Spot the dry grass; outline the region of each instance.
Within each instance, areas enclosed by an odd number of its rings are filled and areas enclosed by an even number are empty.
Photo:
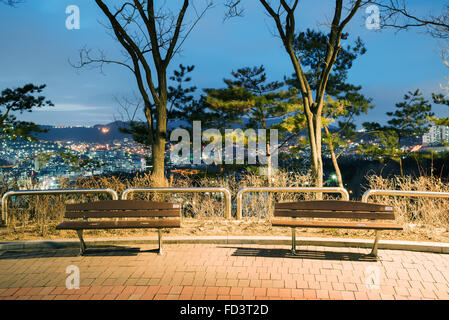
[[[388,196],[376,196],[370,199],[370,202],[377,202],[391,205],[395,210],[398,224],[399,223],[405,227],[403,233],[413,236],[418,236],[425,239],[438,239],[442,236],[448,236],[449,226],[449,199],[439,198],[408,197]],[[368,176],[369,184],[369,189],[429,191],[438,192],[449,192],[449,184],[442,182],[440,178],[429,176],[423,176],[413,179],[407,176],[403,177],[398,176],[388,179],[377,176]]]
[[[288,228],[272,228],[270,223],[274,202],[315,199],[316,194],[280,193],[260,193],[246,194],[243,198],[243,210],[245,219],[239,222],[223,220],[224,208],[221,193],[180,193],[176,194],[136,193],[131,198],[164,201],[177,201],[182,203],[184,220],[183,228],[169,232],[176,235],[288,235]],[[0,237],[4,240],[20,240],[44,237],[48,239],[74,237],[75,233],[68,231],[56,231],[55,226],[63,220],[65,203],[93,201],[108,199],[106,195],[54,195],[50,196],[38,196],[18,197],[9,202],[9,227],[1,232]],[[449,241],[449,203],[446,199],[424,198],[392,197],[377,196],[370,201],[389,204],[395,208],[397,215],[397,222],[404,226],[404,232],[384,232],[383,238],[415,240]],[[226,187],[230,189],[234,198],[241,187],[287,186],[310,187],[311,176],[307,174],[278,171],[270,182],[264,177],[253,174],[242,175],[239,180],[232,176],[214,178],[208,177],[193,178],[185,177],[170,179],[170,187]],[[372,189],[387,189],[433,191],[449,191],[449,186],[438,179],[431,177],[421,177],[417,179],[396,177],[387,179],[371,175],[367,188]],[[125,189],[133,187],[151,187],[150,175],[145,174],[129,180],[109,177],[90,178],[78,181],[70,188],[111,188],[117,191],[120,197]],[[299,236],[349,237],[372,238],[372,231],[353,231],[330,229],[299,229]],[[87,231],[87,236],[103,237],[110,236],[143,236],[153,234],[152,230]],[[18,189],[15,185],[6,186],[3,182],[0,186],[2,194],[9,189]],[[69,188],[67,181],[60,181],[60,188]],[[324,198],[332,198],[336,195],[324,195]]]

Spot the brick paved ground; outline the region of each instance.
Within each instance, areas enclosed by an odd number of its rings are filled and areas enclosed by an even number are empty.
[[[75,249],[12,251],[2,252],[0,256],[0,299],[185,299],[242,299],[246,300],[271,299],[449,299],[449,255],[406,251],[380,250],[378,261],[366,257],[367,249],[318,247],[297,247],[300,251],[293,257],[285,246],[180,244],[165,246],[165,254],[160,256],[155,253],[154,246],[138,245],[131,247],[96,248],[88,249],[87,255],[80,257]],[[76,265],[80,271],[80,288],[71,290],[65,289],[68,265]],[[370,279],[375,279],[377,273],[380,287],[370,286]]]

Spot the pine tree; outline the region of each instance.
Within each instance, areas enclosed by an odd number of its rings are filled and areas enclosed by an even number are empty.
[[[338,163],[338,159],[349,144],[356,136],[354,118],[374,107],[371,103],[371,99],[367,98],[360,92],[362,88],[347,82],[347,75],[357,57],[366,53],[366,49],[361,39],[357,38],[353,45],[341,46],[340,50],[329,76],[325,93],[322,112],[322,125],[324,132],[322,139],[330,154],[339,186],[343,187],[342,177]],[[318,90],[322,73],[326,67],[324,63],[327,52],[328,38],[323,32],[308,29],[304,32],[298,33],[294,39],[293,46],[296,55],[301,58],[301,62],[304,67],[304,74],[312,90]],[[308,129],[307,118],[304,112],[297,112],[285,121],[284,127],[291,132],[299,132]],[[300,84],[295,75],[286,82],[299,89]],[[341,40],[348,40],[348,34],[343,32]],[[329,124],[337,124],[336,130],[332,131]],[[306,142],[310,145],[310,139],[304,139],[301,148]]]
[[[247,122],[244,126],[245,129],[263,129],[267,130],[277,128],[276,123],[282,120],[287,115],[300,107],[299,101],[297,97],[297,90],[293,88],[282,90],[286,83],[275,81],[269,82],[264,68],[262,64],[261,66],[240,68],[236,71],[231,71],[232,79],[223,79],[227,87],[219,89],[203,89],[207,94],[206,100],[214,112],[226,114],[226,118],[246,118]],[[270,144],[270,140],[267,134],[265,145],[266,154],[262,155],[267,157],[267,176],[271,184],[272,166],[272,154],[276,151],[275,147]]]
[[[372,122],[365,122],[363,125],[367,131],[371,131],[373,135],[379,139],[379,144],[361,144],[359,151],[381,161],[387,159],[395,161],[399,163],[401,176],[404,176],[402,160],[408,153],[403,146],[403,142],[405,138],[415,138],[427,132],[430,122],[430,118],[434,115],[431,111],[431,104],[423,97],[421,92],[418,89],[413,92],[409,92],[404,95],[404,101],[400,102],[395,105],[396,111],[386,113],[390,120],[388,120],[387,125],[383,126],[378,123]]]
[[[53,106],[53,102],[46,100],[44,96],[37,95],[43,91],[46,86],[44,85],[37,86],[32,84],[27,84],[25,86],[13,89],[7,88],[2,91],[0,97],[0,139],[12,139],[21,138],[26,140],[35,141],[36,139],[35,134],[48,131],[41,128],[33,122],[19,121],[14,113],[31,112],[37,108],[48,106]]]

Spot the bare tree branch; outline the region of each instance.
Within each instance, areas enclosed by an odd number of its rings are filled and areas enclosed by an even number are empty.
[[[18,4],[25,2],[22,0],[0,0],[0,3],[6,4],[6,5],[14,7]]]
[[[420,28],[425,27],[432,36],[439,38],[449,38],[449,5],[446,5],[442,8],[442,12],[438,15],[429,14],[426,16],[422,16],[415,13],[411,12],[407,5],[406,1],[402,0],[375,0],[370,2],[380,7],[381,19],[381,27],[386,28],[394,28],[398,30],[407,30],[411,28]]]
[[[154,0],[131,0],[118,2],[122,5],[114,6],[106,4],[104,0],[94,0],[108,20],[109,24],[107,29],[112,31],[115,39],[120,43],[124,50],[125,60],[107,58],[103,51],[99,50],[99,54],[93,56],[90,50],[84,48],[80,50],[80,59],[78,64],[71,63],[74,67],[79,68],[87,66],[97,66],[102,72],[104,64],[113,64],[122,66],[131,71],[134,75],[139,92],[143,102],[143,111],[146,118],[151,146],[153,154],[153,175],[158,186],[165,186],[164,161],[167,119],[167,69],[174,55],[179,52],[182,45],[198,22],[212,5],[212,0],[204,0],[206,4],[205,8],[198,16],[198,11],[194,8],[197,16],[189,23],[184,22],[190,5],[190,0],[183,0],[178,12],[172,12],[171,7],[176,6],[173,2],[169,4],[160,4],[158,8],[154,6]],[[133,114],[127,113],[127,117],[135,118],[136,110]]]

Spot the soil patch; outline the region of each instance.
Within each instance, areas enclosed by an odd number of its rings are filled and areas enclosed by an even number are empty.
[[[182,228],[166,230],[162,231],[168,236],[277,236],[290,236],[291,232],[289,228],[272,227],[268,220],[256,218],[247,218],[240,221],[228,221],[216,218],[204,219],[189,219],[185,218],[182,223]],[[76,232],[68,230],[55,230],[56,223],[50,223],[44,228],[37,225],[30,225],[25,227],[9,228],[0,230],[0,240],[7,241],[44,240],[67,239],[77,239]],[[449,230],[442,228],[436,228],[420,225],[409,224],[404,226],[404,231],[382,231],[380,239],[414,241],[449,242]],[[345,238],[374,239],[374,231],[359,230],[327,229],[297,228],[297,237],[314,237]],[[129,229],[125,230],[85,230],[85,239],[94,238],[102,238],[152,236],[157,234],[157,231],[153,229]]]

